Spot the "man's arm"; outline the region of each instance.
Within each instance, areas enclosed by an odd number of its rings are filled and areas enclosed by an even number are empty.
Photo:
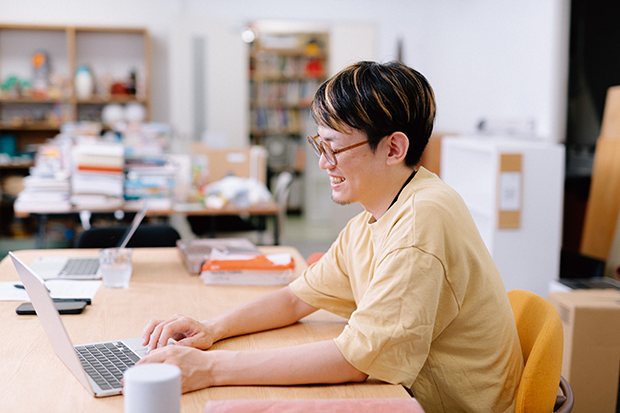
[[[195,347],[201,349],[207,349],[220,340],[230,337],[287,326],[294,323],[318,309],[302,301],[287,287],[281,289],[262,295],[217,317],[200,322],[178,315],[168,320],[152,320],[143,331],[143,345],[149,345],[149,352],[156,348],[165,346],[169,338],[177,340],[179,345]]]
[[[201,351],[194,348],[171,346],[158,349],[138,362],[138,364],[153,362],[175,364],[182,370],[182,391],[187,392],[207,387],[229,385],[288,385],[326,383],[360,382],[365,380],[368,376],[351,365],[344,357],[334,341],[330,340],[289,347],[268,350],[250,351]]]

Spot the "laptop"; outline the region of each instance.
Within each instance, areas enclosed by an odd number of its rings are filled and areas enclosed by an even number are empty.
[[[99,272],[99,261],[98,257],[69,257],[52,256],[48,257],[38,257],[32,262],[31,267],[43,280],[55,279],[74,279],[81,280],[101,278]],[[141,210],[135,215],[131,225],[123,235],[118,246],[125,246],[137,229],[147,212],[146,202]]]
[[[103,397],[121,394],[122,388],[120,381],[125,370],[146,355],[147,348],[141,345],[142,338],[136,338],[79,345],[73,345],[65,329],[60,316],[48,291],[40,277],[11,252],[9,254],[32,303],[49,341],[57,355],[85,388],[96,397]]]
[[[560,261],[560,276],[558,282],[573,289],[613,289],[620,290],[620,281],[609,277],[604,276],[605,268],[605,261],[593,257],[562,249]]]

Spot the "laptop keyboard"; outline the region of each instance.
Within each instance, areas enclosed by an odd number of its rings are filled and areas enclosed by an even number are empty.
[[[136,363],[140,358],[124,344],[121,342],[109,342],[105,343],[81,346],[74,346],[77,352],[81,362],[87,374],[104,390],[122,388],[120,381],[123,376],[123,372]]]
[[[82,258],[78,259],[68,259],[65,265],[58,275],[62,276],[87,275],[92,275],[96,274],[99,264],[98,258]]]
[[[574,289],[615,289],[620,290],[620,285],[612,279],[609,280],[605,279],[590,278],[592,279],[572,279],[564,280],[560,279],[561,283],[570,287]]]

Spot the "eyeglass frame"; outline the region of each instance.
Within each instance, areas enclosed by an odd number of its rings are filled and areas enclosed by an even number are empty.
[[[308,136],[307,138],[309,143],[313,149],[315,153],[319,158],[323,155],[325,155],[325,159],[333,166],[337,166],[337,160],[336,155],[346,151],[379,140],[384,136],[378,138],[370,139],[342,148],[333,150],[325,141],[319,140],[317,143],[317,139],[320,137],[318,134],[315,136]],[[331,161],[329,157],[325,148],[333,155],[334,162]]]

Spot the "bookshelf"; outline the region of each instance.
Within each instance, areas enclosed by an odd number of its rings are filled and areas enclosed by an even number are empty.
[[[15,194],[2,190],[11,179],[27,175],[32,162],[30,158],[41,144],[59,133],[61,124],[68,121],[100,120],[104,106],[111,104],[126,105],[133,102],[143,105],[148,120],[150,94],[151,64],[151,46],[149,34],[145,29],[135,28],[0,24],[0,192],[2,196],[0,202],[0,235],[15,235],[9,226],[14,222],[13,205]],[[74,88],[74,76],[81,65],[88,66],[94,78],[93,93],[86,97],[78,97]],[[126,84],[127,79],[134,80],[132,85]]]
[[[0,25],[0,136],[12,136],[18,153],[26,152],[31,144],[39,144],[56,135],[63,121],[99,120],[104,105],[113,103],[124,105],[130,102],[137,102],[145,107],[148,120],[151,49],[149,33],[144,29],[130,28],[17,25]],[[82,65],[88,66],[94,78],[94,90],[90,97],[79,99],[74,90],[74,78],[77,68]],[[134,80],[130,86],[127,79]]]
[[[328,34],[323,32],[291,33],[280,32],[276,33],[259,32],[250,47],[249,62],[250,100],[250,133],[252,143],[265,145],[269,152],[269,165],[273,170],[292,169],[300,172],[303,167],[302,157],[298,156],[299,148],[309,120],[309,107],[315,92],[321,83],[326,79],[328,67]]]
[[[295,176],[288,205],[289,212],[298,211],[302,209],[301,182],[305,165],[305,138],[310,126],[309,108],[315,92],[323,81],[328,77],[329,36],[328,32],[314,31],[303,32],[258,30],[254,41],[250,44],[249,65],[250,139],[251,143],[266,146],[268,153],[268,180],[276,179],[278,173],[284,171],[293,172]]]

